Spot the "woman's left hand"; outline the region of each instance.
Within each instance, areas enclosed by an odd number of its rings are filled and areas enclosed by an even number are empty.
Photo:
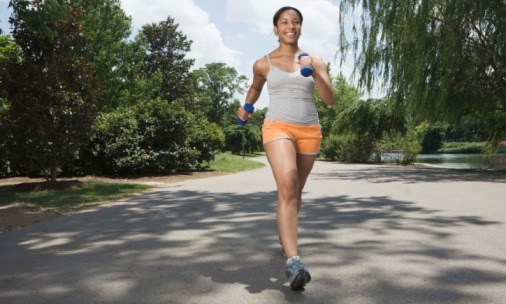
[[[313,64],[314,61],[311,55],[307,55],[309,56],[302,56],[299,61],[298,59],[298,65],[299,63],[300,67],[306,66],[310,66],[314,71],[315,67]]]

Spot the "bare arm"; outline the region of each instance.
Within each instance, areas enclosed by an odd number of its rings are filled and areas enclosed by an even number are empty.
[[[261,58],[256,61],[253,66],[253,81],[247,93],[246,98],[246,103],[254,104],[258,99],[262,91],[264,85],[266,81],[266,75],[268,71],[268,66],[265,62],[265,58]],[[242,106],[238,109],[237,113],[240,118],[244,120],[248,119],[248,113],[244,110]]]
[[[313,67],[314,72],[313,72],[312,76],[315,82],[316,87],[322,99],[325,104],[330,106],[335,104],[335,99],[333,90],[326,66],[322,59],[318,56],[310,55],[312,56],[306,56],[301,58],[300,63],[301,66],[311,64]]]

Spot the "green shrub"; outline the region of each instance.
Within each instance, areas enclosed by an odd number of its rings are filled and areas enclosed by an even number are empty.
[[[422,145],[423,135],[428,125],[425,122],[413,128],[409,128],[406,133],[400,140],[400,148],[402,153],[402,157],[400,160],[400,164],[408,164],[413,163],[416,159],[417,155],[422,151]]]
[[[335,135],[331,135],[329,136],[324,138],[321,147],[320,153],[322,157],[328,160],[335,161],[337,161],[339,152],[342,150],[342,146],[344,145],[344,141],[341,136]]]
[[[384,99],[379,100],[371,99],[369,100],[362,100],[352,103],[337,114],[333,120],[330,130],[330,136],[326,136],[322,145],[322,156],[326,158],[337,160],[343,162],[351,162],[366,163],[374,161],[378,163],[381,159],[377,151],[377,143],[381,140],[385,133],[392,132],[396,132],[405,133],[407,125],[406,115],[403,107],[400,103]],[[327,119],[323,123],[328,126],[331,122]]]
[[[250,124],[244,126],[234,125],[230,125],[224,129],[226,137],[225,149],[235,154],[238,154],[242,152],[249,153],[262,150],[262,139],[261,128],[256,125]]]
[[[331,135],[323,140],[321,151],[321,155],[326,159],[347,163],[365,163],[369,161],[374,149],[374,142],[364,137],[361,137],[354,134],[348,134],[344,135]]]
[[[154,100],[145,104],[133,106],[123,110],[99,115],[94,124],[91,144],[82,154],[79,167],[86,173],[117,174],[150,173],[168,174],[186,172],[196,169],[202,168],[202,163],[210,161],[223,145],[224,137],[218,126],[210,123],[204,118],[186,111],[178,101],[169,104],[161,100]]]
[[[423,135],[427,127],[427,123],[423,123],[415,127],[409,127],[404,135],[399,132],[383,135],[382,139],[376,144],[376,154],[380,156],[387,153],[391,153],[388,158],[382,157],[382,161],[387,162],[395,162],[399,164],[409,164],[414,162],[417,156],[422,150],[422,143]]]
[[[435,127],[430,127],[425,133],[423,136],[422,145],[422,153],[431,153],[435,152],[442,147],[444,135],[444,130],[441,129],[443,128]]]
[[[487,143],[479,142],[445,142],[447,143],[443,143],[443,147],[436,152],[441,153],[452,153],[459,154],[457,153],[468,154],[480,154],[484,151],[486,144]]]
[[[249,153],[263,150],[261,127],[265,118],[266,109],[256,109],[253,115],[249,118],[248,123],[244,126],[237,125],[237,109],[242,104],[238,101],[230,103],[227,107],[227,110],[222,120],[223,122],[223,129],[225,136],[225,143],[224,150],[229,151],[235,154],[238,154],[242,152]]]
[[[198,151],[197,159],[194,165],[195,169],[203,169],[209,165],[209,161],[213,160],[217,152],[221,151],[225,143],[225,136],[221,128],[215,123],[211,123],[203,116],[192,117],[193,124],[190,125],[189,132],[189,144],[192,150]]]

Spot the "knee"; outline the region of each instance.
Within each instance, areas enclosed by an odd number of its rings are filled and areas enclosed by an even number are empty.
[[[293,201],[297,201],[299,196],[299,192],[298,181],[295,179],[287,179],[287,180],[279,185],[278,193],[280,201],[288,202]]]

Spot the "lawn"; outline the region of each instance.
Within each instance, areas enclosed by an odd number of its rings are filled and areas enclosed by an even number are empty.
[[[264,164],[249,159],[249,158],[262,155],[260,154],[247,154],[244,156],[234,155],[230,153],[222,153],[215,156],[215,160],[210,162],[210,166],[211,170],[224,173],[235,173],[248,170],[259,168],[264,166]]]
[[[58,213],[81,209],[102,204],[140,193],[153,188],[153,184],[130,182],[119,182],[113,179],[106,181],[102,177],[101,181],[82,181],[78,178],[74,179],[67,179],[55,183],[43,182],[39,181],[35,182],[26,182],[17,184],[1,185],[1,178],[0,181],[0,206],[8,206],[28,208],[35,210],[50,210]],[[203,176],[213,176],[213,174],[228,174],[258,168],[265,165],[249,159],[260,154],[242,156],[234,155],[230,153],[221,153],[215,156],[215,160],[210,162],[209,174]],[[193,175],[181,175],[187,179],[191,179]],[[178,180],[177,177],[171,176],[172,180]],[[142,181],[149,181],[149,178],[143,178]],[[160,181],[160,175],[155,178]]]
[[[17,191],[19,186],[0,186],[0,206],[9,205],[36,209],[38,208],[65,211],[73,209],[80,209],[100,204],[101,203],[117,199],[137,193],[150,189],[152,186],[141,184],[98,182],[81,182],[75,181],[72,186],[66,187],[63,189],[35,189],[31,191]]]

